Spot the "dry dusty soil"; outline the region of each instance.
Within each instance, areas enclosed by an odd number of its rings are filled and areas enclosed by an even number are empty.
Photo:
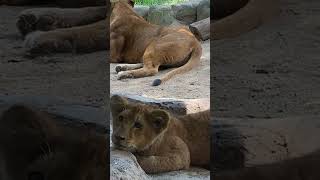
[[[262,118],[267,118],[306,115],[319,114],[320,110],[320,5],[320,1],[312,0],[280,0],[281,9],[280,14],[269,22],[250,32],[244,34],[236,38],[213,41],[211,45],[213,49],[212,60],[213,92],[212,94],[214,114],[219,117]]]

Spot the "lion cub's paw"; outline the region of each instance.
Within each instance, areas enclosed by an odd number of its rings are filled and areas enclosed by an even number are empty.
[[[124,71],[120,71],[118,74],[117,79],[119,80],[129,78],[134,78],[134,76],[130,73]]]
[[[24,46],[30,53],[39,54],[54,52],[71,52],[73,48],[71,41],[66,38],[65,39],[63,34],[54,32],[50,32],[36,31],[26,36],[25,43],[24,41]]]

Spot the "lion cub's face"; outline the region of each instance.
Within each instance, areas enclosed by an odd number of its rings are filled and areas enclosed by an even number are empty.
[[[111,107],[113,122],[113,129],[112,140],[114,144],[117,148],[133,152],[141,151],[149,147],[167,128],[169,121],[169,114],[163,110],[155,109],[148,107],[148,106],[135,103],[130,103],[126,100],[119,96],[116,95],[111,98]]]

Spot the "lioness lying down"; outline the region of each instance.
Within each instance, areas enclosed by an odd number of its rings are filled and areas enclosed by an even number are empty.
[[[101,50],[105,50],[109,48],[109,35],[106,16],[108,9],[109,1],[103,0],[81,0],[77,1],[73,0],[52,0],[45,3],[53,3],[62,7],[70,7],[68,8],[39,8],[29,9],[22,11],[17,20],[17,27],[24,37],[25,41],[24,43],[26,48],[33,54],[55,52],[91,52]],[[31,0],[1,0],[0,4],[15,5],[29,5],[44,4],[44,2]]]
[[[153,81],[152,85],[155,86],[159,85],[177,74],[185,72],[190,70],[199,63],[202,52],[201,44],[189,30],[187,27],[164,27],[152,24],[149,23],[136,13],[134,12],[133,7],[134,1],[130,0],[117,0],[111,4],[112,9],[110,23],[110,27],[111,63],[139,63],[133,65],[117,66],[116,71],[118,74],[118,79],[131,78],[136,78],[155,75],[157,73],[160,66],[167,67],[179,67],[176,69],[171,71],[161,78]]]
[[[210,147],[209,118],[209,111],[202,112],[179,117],[175,117],[163,110],[151,107],[152,106],[136,103],[132,103],[117,95],[111,97],[110,103],[113,122],[113,129],[112,140],[116,148],[128,151],[133,152],[143,170],[147,173],[154,173],[178,170],[183,169],[188,169],[190,165],[200,166],[208,168],[210,161]]]
[[[94,132],[91,133],[86,127],[81,128],[77,127],[76,129],[69,126],[58,125],[57,122],[42,113],[34,111],[26,107],[17,105],[10,108],[3,113],[0,119],[0,179],[3,180],[106,180],[108,176],[109,163],[107,159],[108,151],[106,138],[102,135],[98,135]]]

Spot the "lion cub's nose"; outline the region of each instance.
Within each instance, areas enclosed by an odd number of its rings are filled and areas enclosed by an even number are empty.
[[[117,135],[115,136],[116,140],[120,141],[124,141],[125,139],[125,137]]]

